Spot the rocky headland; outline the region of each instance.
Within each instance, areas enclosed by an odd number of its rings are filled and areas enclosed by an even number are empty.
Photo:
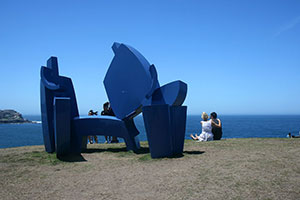
[[[18,112],[14,110],[0,110],[0,124],[3,123],[34,123],[31,121],[23,118],[22,114],[21,114]]]

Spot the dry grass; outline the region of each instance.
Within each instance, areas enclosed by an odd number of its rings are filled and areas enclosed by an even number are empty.
[[[105,144],[89,145],[88,151],[79,156],[69,157],[59,161],[54,154],[45,153],[42,146],[36,146],[4,149],[0,149],[0,199],[300,199],[300,139],[278,139],[268,138],[266,139],[234,139],[199,143],[191,141],[185,141],[185,151],[183,155],[175,158],[151,159],[148,148],[147,143],[142,143],[142,150],[137,154],[126,151],[124,144]]]

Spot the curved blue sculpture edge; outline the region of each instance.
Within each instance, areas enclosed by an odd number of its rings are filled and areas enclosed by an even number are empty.
[[[151,156],[153,158],[169,156],[183,153],[184,138],[186,122],[186,106],[181,106],[185,99],[187,92],[187,85],[181,81],[175,81],[160,87],[155,66],[150,64],[136,49],[124,44],[114,43],[112,47],[115,55],[105,77],[104,82],[105,88],[113,109],[118,117],[124,120],[114,119],[110,119],[107,127],[103,126],[108,122],[100,123],[108,120],[101,118],[97,119],[84,119],[79,117],[76,99],[72,81],[70,78],[59,76],[57,57],[51,57],[47,62],[47,67],[41,67],[41,106],[44,142],[46,151],[51,152],[57,151],[57,154],[80,153],[86,144],[82,145],[82,137],[88,135],[111,135],[125,138],[127,149],[136,150],[140,147],[137,139],[138,131],[135,126],[133,119],[138,114],[143,111],[144,120]],[[70,113],[70,120],[64,117]]]
[[[187,84],[181,81],[176,81],[160,86],[158,79],[157,71],[154,65],[149,63],[144,56],[131,46],[124,44],[114,43],[112,47],[115,55],[110,65],[104,80],[104,85],[113,109],[119,118],[133,118],[141,112],[143,112],[144,122],[147,134],[151,156],[154,158],[163,157],[183,153],[184,138],[186,122],[186,107],[181,106],[186,98],[187,90]]]
[[[64,155],[70,153],[80,153],[86,146],[86,142],[82,142],[84,136],[91,135],[104,135],[115,136],[123,138],[126,144],[128,150],[138,151],[139,146],[138,137],[136,137],[139,133],[134,124],[133,119],[127,119],[123,121],[114,117],[109,118],[101,116],[96,118],[92,117],[88,118],[80,118],[78,112],[77,104],[74,90],[71,78],[59,76],[58,71],[58,63],[56,57],[51,57],[47,62],[47,67],[41,67],[41,107],[42,119],[43,137],[46,151],[50,153],[56,151],[58,156]]]

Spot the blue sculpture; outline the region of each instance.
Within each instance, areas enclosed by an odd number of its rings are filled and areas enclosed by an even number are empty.
[[[156,69],[154,65],[150,65],[148,61],[136,50],[128,45],[116,43],[114,43],[112,47],[115,54],[104,79],[104,84],[112,109],[113,107],[114,112],[118,118],[122,119],[135,116],[142,112],[142,107],[151,105],[164,104],[179,106],[184,102],[187,91],[187,85],[180,81],[175,81],[160,87]]]
[[[111,63],[104,80],[105,89],[112,107],[117,117],[121,119],[131,119],[143,111],[144,120],[151,156],[154,158],[169,156],[182,153],[183,148],[186,120],[186,106],[181,106],[185,99],[187,92],[187,85],[181,81],[175,81],[160,87],[157,72],[155,66],[150,64],[138,51],[128,45],[116,43],[112,46],[115,55]]]
[[[112,47],[115,55],[109,67],[104,80],[104,84],[109,101],[116,117],[102,116],[97,117],[93,116],[85,117],[79,117],[77,104],[72,82],[70,78],[59,76],[57,58],[52,56],[47,62],[47,67],[41,67],[41,108],[43,127],[44,144],[47,152],[52,152],[56,151],[58,155],[64,155],[70,153],[80,153],[83,148],[86,148],[86,141],[85,137],[89,135],[108,135],[124,138],[128,150],[132,150],[136,151],[139,147],[138,135],[139,133],[134,124],[134,117],[143,112],[144,120],[150,151],[152,158],[164,157],[182,153],[183,149],[186,120],[186,106],[181,106],[185,99],[187,91],[187,85],[181,81],[175,81],[160,87],[155,66],[150,64],[136,49],[124,44],[114,43]]]
[[[56,151],[58,156],[73,153],[80,153],[82,149],[86,148],[86,136],[91,135],[109,135],[123,138],[126,144],[128,150],[132,150],[136,151],[139,147],[139,143],[135,140],[134,136],[138,134],[138,132],[131,120],[121,120],[115,117],[107,116],[96,116],[80,117],[78,111],[76,99],[72,81],[70,78],[60,76],[58,72],[58,63],[56,57],[51,57],[47,62],[47,67],[41,66],[41,103],[42,123],[44,143],[46,151],[50,153]]]

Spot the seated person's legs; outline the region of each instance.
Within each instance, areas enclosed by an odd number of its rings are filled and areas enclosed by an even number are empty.
[[[91,136],[86,137],[88,138],[88,142],[89,144],[93,144],[93,140]]]
[[[105,136],[105,143],[111,143],[111,136]]]
[[[118,143],[119,141],[116,136],[112,136],[111,144],[112,143]]]
[[[199,137],[196,133],[195,136],[192,134],[190,134],[190,137],[194,140],[199,140],[199,138],[197,137]]]
[[[93,136],[96,144],[97,142],[98,144],[98,139],[96,135],[94,136]]]

